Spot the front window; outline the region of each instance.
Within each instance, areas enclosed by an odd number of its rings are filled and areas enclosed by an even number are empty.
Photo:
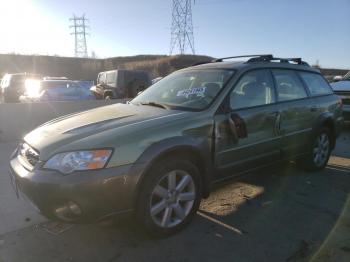
[[[229,79],[234,74],[234,70],[212,69],[205,69],[203,70],[189,70],[176,72],[166,77],[153,85],[130,102],[133,104],[139,104],[156,103],[170,108],[188,110],[202,110],[210,105]]]
[[[249,107],[259,106],[274,103],[275,101],[275,97],[273,84],[273,80],[269,71],[267,70],[256,70],[249,72],[242,77],[236,85],[234,89],[230,95],[230,105],[231,109],[239,109]]]

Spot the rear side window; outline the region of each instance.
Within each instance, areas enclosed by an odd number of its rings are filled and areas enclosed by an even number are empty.
[[[7,75],[4,76],[1,82],[1,88],[7,88],[9,86],[10,82],[11,76],[7,74]]]
[[[106,74],[106,84],[110,86],[114,86],[112,87],[116,86],[116,78],[117,72],[110,72]]]
[[[308,88],[311,95],[321,95],[333,93],[330,87],[324,78],[320,75],[315,73],[303,72],[299,72],[300,75],[303,80]]]
[[[272,70],[274,78],[275,78],[277,91],[278,95],[278,101],[285,101],[299,99],[307,97],[307,94],[301,81],[294,71],[290,70]]]

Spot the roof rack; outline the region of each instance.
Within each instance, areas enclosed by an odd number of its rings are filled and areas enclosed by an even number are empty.
[[[290,62],[300,65],[309,66],[309,64],[301,59],[302,58],[281,58],[275,57],[271,54],[262,54],[258,55],[244,55],[228,57],[221,58],[215,59],[211,61],[205,62],[198,62],[192,65],[193,66],[210,63],[221,62],[225,60],[239,58],[251,58],[245,63],[262,62],[267,62],[278,61],[281,63],[292,63]]]
[[[252,59],[257,58],[264,58],[266,57],[273,58],[273,55],[269,54],[261,54],[259,55],[244,55],[228,57],[221,58],[215,59],[212,61],[210,62],[223,62],[225,60],[239,58],[248,58],[252,57]]]
[[[298,65],[302,65],[309,66],[309,64],[301,59],[302,58],[282,58],[274,57],[271,55],[266,56],[254,57],[248,60],[247,63],[258,62],[265,62],[278,61],[281,63],[288,63],[292,62],[298,64]]]

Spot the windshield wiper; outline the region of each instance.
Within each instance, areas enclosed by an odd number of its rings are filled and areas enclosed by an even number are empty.
[[[147,105],[151,106],[158,107],[165,109],[168,109],[168,107],[162,104],[154,102],[140,102],[142,103],[138,103],[142,105]]]

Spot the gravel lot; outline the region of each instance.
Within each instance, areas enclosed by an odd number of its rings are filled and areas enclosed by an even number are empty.
[[[339,139],[337,147],[327,168],[319,173],[308,173],[300,171],[292,164],[286,166],[276,165],[217,185],[209,199],[204,200],[196,218],[188,228],[179,234],[166,239],[151,239],[140,230],[135,223],[127,220],[101,225],[80,225],[70,226],[51,223],[34,213],[31,207],[16,198],[10,187],[7,176],[8,155],[15,144],[0,144],[0,262],[31,261],[188,261],[342,261],[350,261],[350,127]]]

